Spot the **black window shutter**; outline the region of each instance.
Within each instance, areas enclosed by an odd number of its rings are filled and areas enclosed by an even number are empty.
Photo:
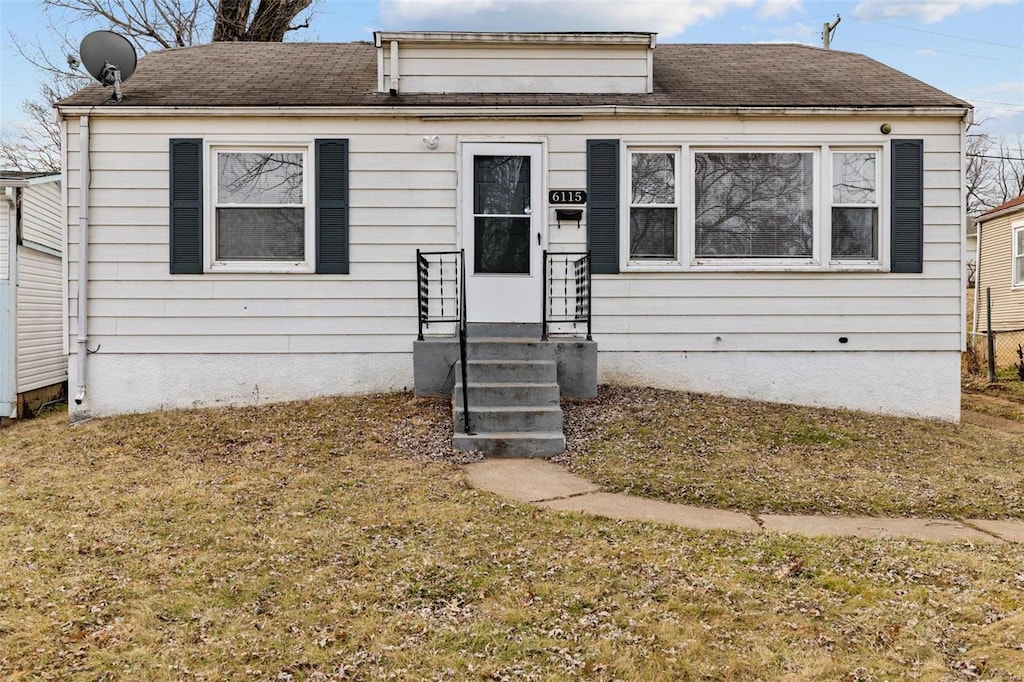
[[[619,272],[619,141],[614,139],[592,139],[587,141],[587,247],[591,254],[591,271],[597,274],[615,274]]]
[[[169,171],[170,207],[169,225],[170,229],[170,274],[201,274],[203,270],[203,214],[202,139],[170,139]]]
[[[348,139],[317,139],[315,143],[316,175],[316,272],[322,274],[349,274],[348,173]]]
[[[902,273],[922,273],[923,266],[923,140],[917,139],[892,140],[892,184],[891,239],[891,271]]]

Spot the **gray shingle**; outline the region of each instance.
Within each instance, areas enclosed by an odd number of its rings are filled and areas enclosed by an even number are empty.
[[[654,94],[568,94],[448,93],[391,95],[377,92],[376,51],[370,43],[266,43],[232,42],[211,44],[152,53],[142,58],[132,79],[123,86],[125,97],[121,104],[110,101],[111,90],[93,84],[58,103],[65,106],[269,106],[294,107],[365,106],[553,106],[580,105],[776,107],[960,107],[971,105],[890,67],[859,54],[795,45],[765,44],[660,44],[654,51]]]

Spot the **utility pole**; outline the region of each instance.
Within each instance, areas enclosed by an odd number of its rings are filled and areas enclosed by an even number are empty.
[[[830,23],[828,22],[824,23],[821,35],[823,42],[823,48],[829,51],[831,42],[831,37],[841,20],[841,18],[838,13],[834,22]]]

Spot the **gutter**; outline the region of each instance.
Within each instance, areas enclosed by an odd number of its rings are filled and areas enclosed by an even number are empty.
[[[972,108],[951,106],[931,107],[742,107],[735,106],[705,107],[662,105],[511,106],[475,105],[396,106],[390,105],[342,106],[163,106],[105,107],[66,105],[57,107],[62,116],[105,116],[118,117],[175,116],[230,117],[244,116],[257,117],[389,117],[430,118],[493,117],[526,119],[559,116],[586,117],[720,117],[724,116],[741,118],[748,117],[952,117],[963,118],[970,115]]]
[[[82,405],[86,395],[88,344],[88,247],[90,168],[90,140],[89,117],[86,113],[79,118],[80,164],[79,198],[78,265],[77,319],[76,355],[77,385],[74,400],[75,405]]]

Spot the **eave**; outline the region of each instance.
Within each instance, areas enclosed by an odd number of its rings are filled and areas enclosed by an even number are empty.
[[[621,105],[602,105],[598,106],[347,106],[312,107],[273,106],[262,107],[200,106],[138,106],[128,107],[106,106],[57,106],[59,115],[65,118],[86,115],[93,117],[239,117],[377,117],[435,119],[566,119],[627,117],[631,118],[688,117],[770,118],[777,117],[865,117],[890,116],[894,117],[965,118],[973,111],[967,107],[738,107],[702,107],[667,105],[649,106]]]

